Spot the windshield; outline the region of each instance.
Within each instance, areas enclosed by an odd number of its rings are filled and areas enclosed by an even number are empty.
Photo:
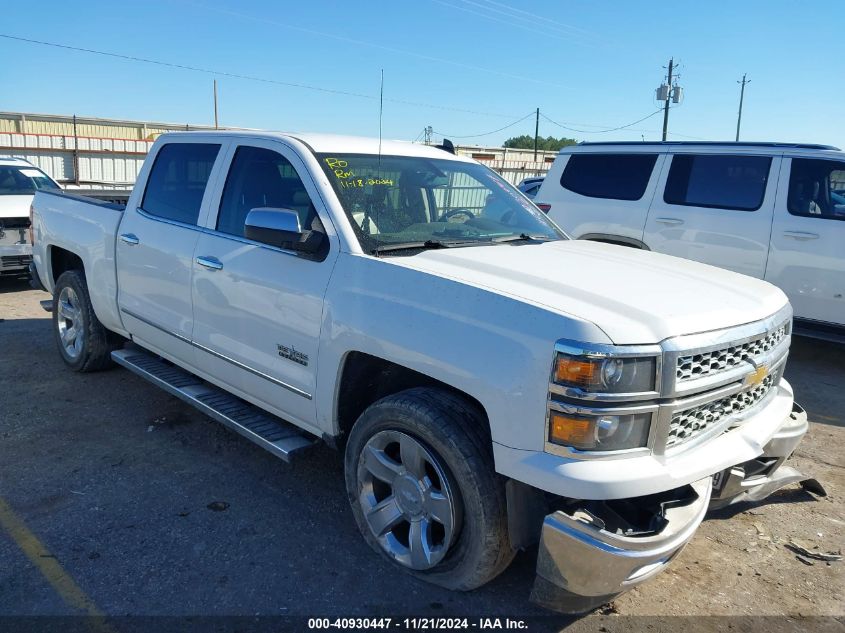
[[[0,165],[0,195],[21,195],[32,194],[39,189],[51,189],[55,190],[59,188],[48,176],[35,167],[22,167],[6,165]]]
[[[318,158],[337,194],[364,250],[370,252],[400,249],[404,244],[408,249],[417,248],[482,245],[521,240],[540,241],[566,239],[565,235],[511,185],[489,169],[479,164],[446,159],[394,156],[321,154]]]

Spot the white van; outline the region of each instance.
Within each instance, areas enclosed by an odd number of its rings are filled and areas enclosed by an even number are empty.
[[[35,191],[41,189],[60,190],[60,186],[40,169],[23,159],[0,157],[0,275],[5,274],[18,275],[26,272],[32,259],[32,246],[29,238],[30,216],[30,207]]]
[[[775,143],[668,142],[661,143],[619,142],[615,143],[584,143],[561,150],[534,201],[573,237],[647,249],[703,262],[770,281],[785,291],[794,307],[796,332],[845,341],[845,153],[831,146]]]

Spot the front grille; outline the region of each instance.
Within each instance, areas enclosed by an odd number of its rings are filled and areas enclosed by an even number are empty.
[[[32,261],[32,255],[20,255],[18,256],[4,256],[0,257],[0,268],[26,266]]]
[[[729,416],[739,415],[750,409],[762,401],[778,381],[780,372],[768,376],[756,387],[711,402],[674,413],[671,420],[666,448],[670,448],[688,441],[717,426]]]
[[[731,369],[750,359],[753,359],[777,347],[789,333],[789,321],[771,331],[761,335],[756,339],[739,344],[727,346],[723,348],[691,355],[681,356],[677,359],[676,375],[678,383],[696,379]]]
[[[0,219],[0,229],[18,229],[23,228],[25,229],[30,227],[30,219],[27,217],[21,217],[17,218],[4,218]]]

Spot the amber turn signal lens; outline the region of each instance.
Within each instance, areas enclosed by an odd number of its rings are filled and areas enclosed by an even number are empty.
[[[575,447],[584,446],[589,446],[594,443],[593,432],[593,424],[591,420],[587,419],[567,416],[568,415],[552,412],[550,418],[550,441],[557,443]]]
[[[573,385],[584,388],[588,388],[601,385],[601,380],[600,375],[602,364],[602,359],[584,359],[567,356],[562,354],[557,357],[555,372],[555,380],[560,383]]]

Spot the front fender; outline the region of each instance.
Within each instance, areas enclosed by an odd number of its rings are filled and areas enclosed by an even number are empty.
[[[327,290],[318,362],[317,399],[318,424],[330,435],[338,434],[335,406],[336,390],[344,357],[354,350],[384,359],[439,380],[477,399],[487,411],[494,443],[530,450],[543,450],[545,409],[555,340],[564,337],[593,342],[611,342],[595,325],[494,291],[392,263],[391,258],[376,258],[363,255],[342,254]]]

